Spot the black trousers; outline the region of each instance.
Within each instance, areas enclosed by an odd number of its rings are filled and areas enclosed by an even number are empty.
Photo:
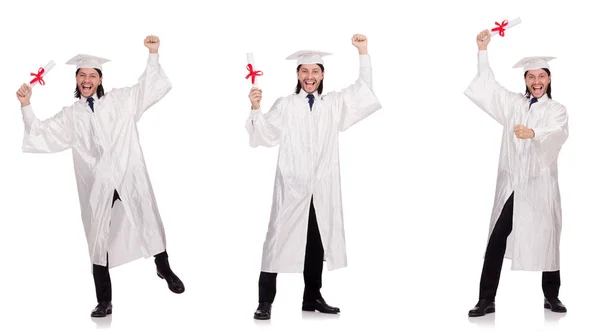
[[[96,297],[98,302],[105,301],[112,301],[112,291],[111,282],[108,265],[108,253],[107,256],[107,266],[104,266],[93,264],[93,274],[95,285],[96,293]],[[154,256],[155,262],[159,270],[164,272],[171,271],[168,263],[168,255],[166,251],[164,251]],[[117,191],[115,189],[113,196],[113,200],[112,204],[113,208],[116,200],[120,200],[120,198]]]
[[[512,230],[514,198],[514,191],[505,204],[498,220],[493,230],[488,243],[485,256],[480,283],[480,293],[479,298],[494,301],[499,283],[500,276],[504,257],[506,249],[507,239]],[[558,297],[560,285],[560,271],[545,272],[545,270],[542,274],[542,287],[545,298],[554,299]]]
[[[303,273],[305,286],[303,298],[308,301],[322,298],[320,292],[322,285],[322,274],[324,258],[324,251],[318,227],[314,205],[311,197],[307,235],[307,243],[305,251],[305,260]],[[276,283],[277,273],[261,272],[259,279],[259,303],[266,302],[273,303],[276,293]]]

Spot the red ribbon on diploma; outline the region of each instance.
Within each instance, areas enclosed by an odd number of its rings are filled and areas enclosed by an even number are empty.
[[[37,73],[30,73],[31,76],[34,76],[34,80],[33,78],[30,82],[30,84],[32,84],[37,81],[41,85],[45,85],[45,82],[42,77],[45,71],[43,67],[40,67]]]
[[[246,76],[245,78],[247,79],[250,77],[252,77],[252,84],[256,83],[255,82],[256,76],[262,76],[264,72],[260,71],[254,71],[252,64],[248,64],[247,67],[246,67],[249,72]]]
[[[501,24],[497,22],[494,23],[499,27],[497,27],[492,29],[492,31],[498,31],[498,34],[502,37],[504,37],[505,33],[504,34],[505,28],[508,24],[508,21],[506,20],[504,20]]]

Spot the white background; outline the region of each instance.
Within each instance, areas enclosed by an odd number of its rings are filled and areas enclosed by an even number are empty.
[[[597,325],[598,271],[598,195],[597,127],[599,110],[596,103],[598,68],[596,13],[585,1],[348,1],[208,1],[193,5],[187,1],[34,1],[3,3],[0,12],[1,49],[0,76],[1,211],[0,252],[0,331],[84,331],[104,327],[119,331],[333,331],[348,329],[470,331],[490,326],[500,331],[574,330]],[[150,33],[161,37],[160,62],[174,85],[171,92],[142,117],[139,127],[142,145],[166,230],[171,266],[186,284],[186,292],[176,296],[155,274],[153,260],[139,260],[112,270],[114,315],[95,321],[88,316],[96,303],[70,152],[48,155],[21,153],[23,126],[15,90],[30,78],[29,73],[53,59],[58,64],[46,77],[46,86],[35,86],[31,103],[38,118],[48,118],[73,102],[74,68],[63,63],[80,52],[113,59],[103,67],[105,90],[135,84],[148,58],[142,39]],[[352,83],[358,75],[358,53],[351,43],[353,33],[366,34],[373,65],[374,88],[384,108],[340,135],[342,182],[349,267],[324,274],[323,294],[330,304],[342,308],[339,316],[301,313],[302,274],[280,274],[271,322],[254,322],[262,245],[269,217],[277,148],[250,148],[244,124],[249,112],[249,80],[245,80],[246,52],[254,52],[257,68],[265,73],[258,81],[264,91],[263,108],[267,111],[276,98],[294,91],[296,63],[283,59],[299,49],[317,49],[334,53],[326,59],[325,91],[338,90]],[[501,20],[520,17],[524,23],[506,31],[506,37],[493,36],[489,46],[490,62],[498,80],[512,91],[524,91],[522,71],[511,66],[526,55],[556,55],[551,63],[554,99],[568,107],[571,134],[559,157],[559,181],[563,195],[562,275],[561,299],[570,311],[565,315],[550,314],[542,308],[541,272],[510,272],[510,261],[505,261],[496,303],[497,314],[469,320],[466,313],[476,302],[494,192],[501,128],[462,94],[477,71],[475,34]]]

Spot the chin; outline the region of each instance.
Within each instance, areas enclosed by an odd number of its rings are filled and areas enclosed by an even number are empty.
[[[85,94],[81,93],[82,96],[87,98],[90,97],[95,96],[93,95],[97,92],[95,91],[91,92]]]
[[[318,90],[318,86],[310,89],[309,89],[305,87],[303,87],[304,91],[310,94],[311,93],[316,93]]]

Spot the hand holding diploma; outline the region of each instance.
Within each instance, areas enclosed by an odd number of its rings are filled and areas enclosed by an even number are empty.
[[[55,66],[55,62],[51,60],[46,66],[40,67],[36,73],[29,73],[33,77],[28,84],[26,83],[21,86],[16,93],[17,98],[21,103],[21,107],[24,107],[30,104],[30,100],[32,93],[32,87],[39,83],[41,85],[45,85],[44,76]]]
[[[248,96],[251,102],[252,108],[252,110],[256,110],[260,108],[260,103],[262,99],[262,90],[257,87],[252,87]]]
[[[26,84],[22,84],[22,86],[17,90],[16,95],[21,104],[21,108],[29,105],[30,104],[30,100],[32,93],[32,89],[30,85]]]
[[[487,29],[482,31],[477,35],[476,40],[478,47],[479,51],[483,51],[487,50],[487,45],[489,44],[491,35],[489,29],[488,31]]]

